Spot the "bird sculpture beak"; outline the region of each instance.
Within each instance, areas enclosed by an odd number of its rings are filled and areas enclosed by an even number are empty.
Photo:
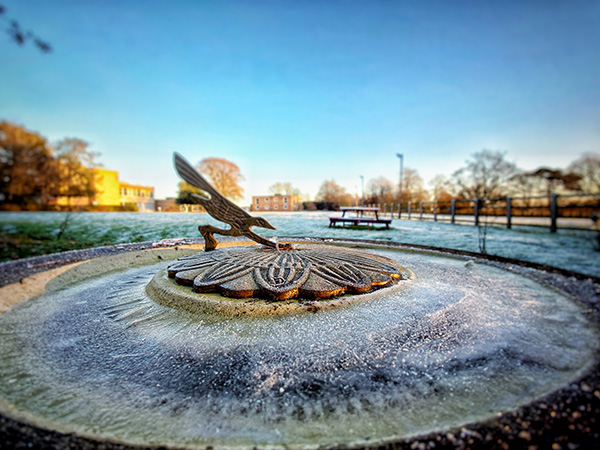
[[[269,223],[269,222],[265,220],[265,223],[264,228],[273,229],[271,230],[276,230],[276,228]]]

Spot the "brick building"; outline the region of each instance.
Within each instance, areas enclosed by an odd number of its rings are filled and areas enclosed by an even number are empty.
[[[297,195],[273,195],[271,196],[253,196],[252,198],[251,211],[273,211],[278,212],[293,211],[297,211],[301,209],[301,204]]]

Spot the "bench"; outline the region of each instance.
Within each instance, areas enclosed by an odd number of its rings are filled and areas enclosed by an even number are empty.
[[[343,212],[341,217],[330,217],[330,222],[329,226],[330,228],[340,222],[343,228],[347,222],[353,225],[358,225],[365,224],[369,229],[372,224],[384,224],[388,230],[392,219],[382,219],[378,217],[379,208],[367,207],[342,207],[340,208]],[[355,211],[357,215],[352,217],[346,216],[346,211]],[[365,217],[364,212],[373,212],[376,217]]]
[[[330,228],[334,226],[339,222],[343,225],[341,226],[345,228],[345,224],[348,223],[357,226],[362,224],[367,226],[367,228],[374,224],[385,224],[387,230],[389,226],[393,219],[384,219],[369,217],[329,217],[330,222],[329,226]]]

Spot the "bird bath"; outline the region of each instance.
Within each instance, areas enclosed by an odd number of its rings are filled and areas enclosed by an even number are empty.
[[[184,245],[105,256],[2,288],[0,324],[0,411],[5,424],[76,436],[82,446],[120,444],[193,448],[297,448],[356,447],[391,444],[491,420],[504,413],[516,411],[598,370],[598,309],[590,309],[600,290],[592,280],[582,288],[576,280],[546,279],[538,273],[525,276],[511,264],[490,264],[482,257],[476,262],[447,254],[409,251],[393,244],[360,243],[329,245],[308,238],[279,244],[257,235],[250,227],[274,228],[263,218],[250,216],[215,190],[184,158],[175,154],[175,167],[182,178],[205,193],[196,197],[211,216],[230,225],[225,229],[201,224],[205,252]],[[230,241],[219,249],[214,234],[251,239],[259,244]]]
[[[154,278],[181,257],[198,252],[198,246],[176,246],[105,256],[76,265],[48,280],[43,293],[25,298],[0,315],[0,413],[21,425],[76,436],[86,442],[193,448],[216,447],[357,447],[399,442],[489,421],[534,404],[597,371],[598,337],[597,319],[582,302],[587,299],[564,293],[569,277],[551,276],[542,271],[437,252],[407,250],[392,244],[333,242],[342,252],[357,246],[398,263],[404,279],[388,288],[324,299],[286,299],[224,298],[218,293],[196,293],[163,275],[177,296],[214,305],[191,308],[165,304],[150,287]],[[319,239],[297,240],[296,247],[324,247]],[[4,287],[3,301],[30,282]],[[239,242],[230,242],[228,251],[237,251]],[[570,280],[571,292],[581,282]]]

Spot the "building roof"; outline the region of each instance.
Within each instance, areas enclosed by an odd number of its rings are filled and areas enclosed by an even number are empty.
[[[147,186],[130,184],[125,182],[120,182],[120,187],[130,188],[139,189],[154,189],[154,187],[152,186]]]

